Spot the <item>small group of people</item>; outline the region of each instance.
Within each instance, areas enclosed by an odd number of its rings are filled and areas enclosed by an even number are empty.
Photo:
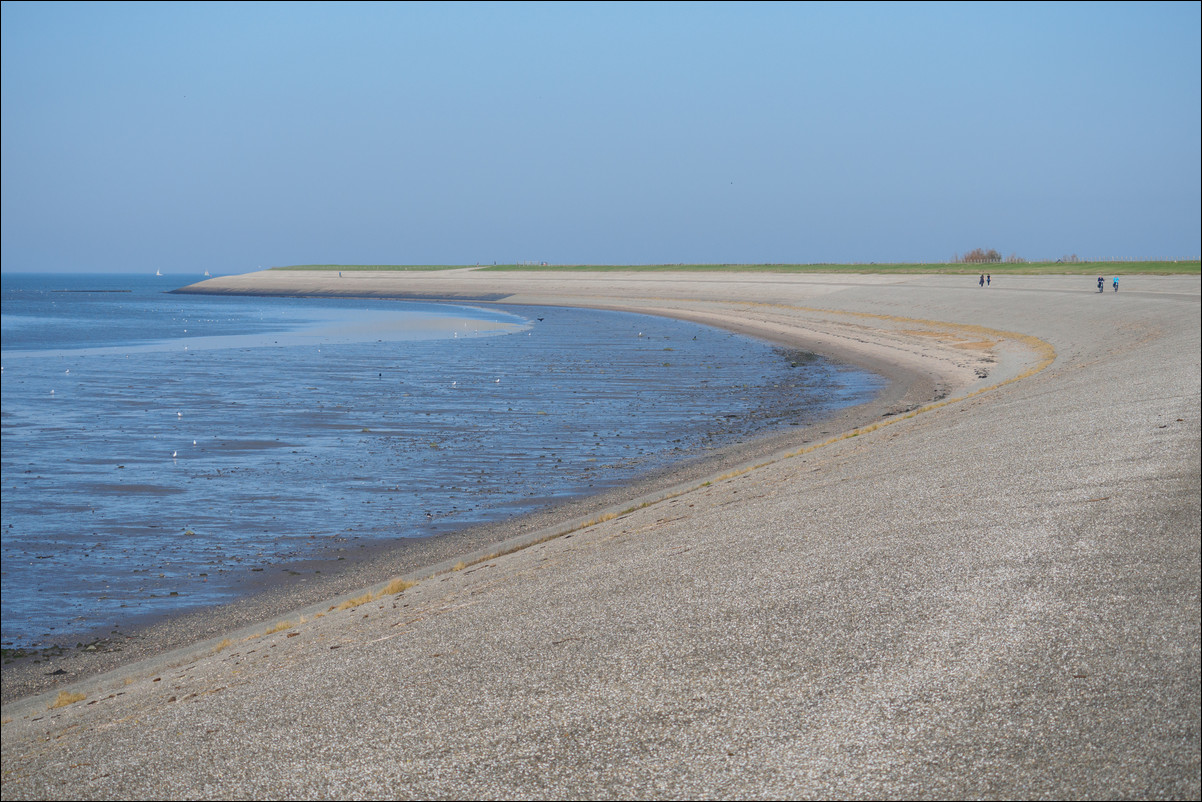
[[[991,286],[991,274],[981,274],[978,282],[981,287]],[[1097,289],[1099,293],[1104,292],[1105,284],[1105,280],[1103,276],[1098,276],[1097,281]],[[1119,276],[1114,276],[1112,283],[1112,288],[1115,293],[1119,288]]]

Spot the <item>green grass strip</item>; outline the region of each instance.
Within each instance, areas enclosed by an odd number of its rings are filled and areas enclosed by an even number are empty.
[[[306,265],[280,266],[270,268],[274,270],[299,271],[341,271],[345,272],[360,271],[431,271],[461,269],[467,266],[455,265],[368,265],[308,264]]]
[[[962,263],[776,264],[683,264],[641,265],[557,265],[539,266],[501,265],[481,269],[487,270],[633,272],[715,272],[738,273],[745,272],[879,274],[933,274],[976,275],[982,273],[997,275],[1051,275],[1146,274],[1151,275],[1202,274],[1202,261],[1186,261],[1112,262],[1078,262],[1074,263],[1046,262],[969,264]]]
[[[499,265],[479,268],[488,271],[595,272],[663,272],[790,273],[901,274],[930,274],[975,275],[982,273],[997,275],[1202,275],[1202,260],[1178,261],[1114,262],[1045,262],[968,264],[964,263],[770,264],[665,264],[643,265]],[[470,266],[448,265],[296,265],[271,268],[275,270],[368,271],[429,271],[459,269]]]

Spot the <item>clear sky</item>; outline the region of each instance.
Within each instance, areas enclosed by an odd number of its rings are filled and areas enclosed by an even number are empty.
[[[646,263],[944,261],[978,246],[1028,258],[1197,258],[1202,250],[1200,3],[637,3],[2,3],[2,270],[231,272],[288,264]]]

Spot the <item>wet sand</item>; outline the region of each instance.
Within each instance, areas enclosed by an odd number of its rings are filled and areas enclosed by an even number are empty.
[[[882,399],[811,429],[753,443],[577,506],[465,536],[451,552],[378,556],[336,591],[347,595],[398,573],[425,579],[411,589],[342,612],[282,590],[209,621],[179,620],[84,667],[77,657],[65,684],[31,697],[6,670],[3,740],[4,798],[70,797],[659,796],[1198,796],[1199,787],[1199,278],[1137,278],[1120,294],[1091,293],[1088,277],[1009,277],[984,290],[965,277],[461,272],[395,274],[259,273],[208,282],[210,291],[343,294],[589,306],[674,316],[742,331],[875,369],[894,381]],[[59,689],[84,694],[84,700],[50,710]],[[264,635],[285,613],[290,626]]]

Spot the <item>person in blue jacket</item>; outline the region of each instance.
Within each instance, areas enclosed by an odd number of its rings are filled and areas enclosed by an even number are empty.
[[[1113,291],[1117,293],[1119,286],[1119,277],[1115,276],[1112,283]]]

